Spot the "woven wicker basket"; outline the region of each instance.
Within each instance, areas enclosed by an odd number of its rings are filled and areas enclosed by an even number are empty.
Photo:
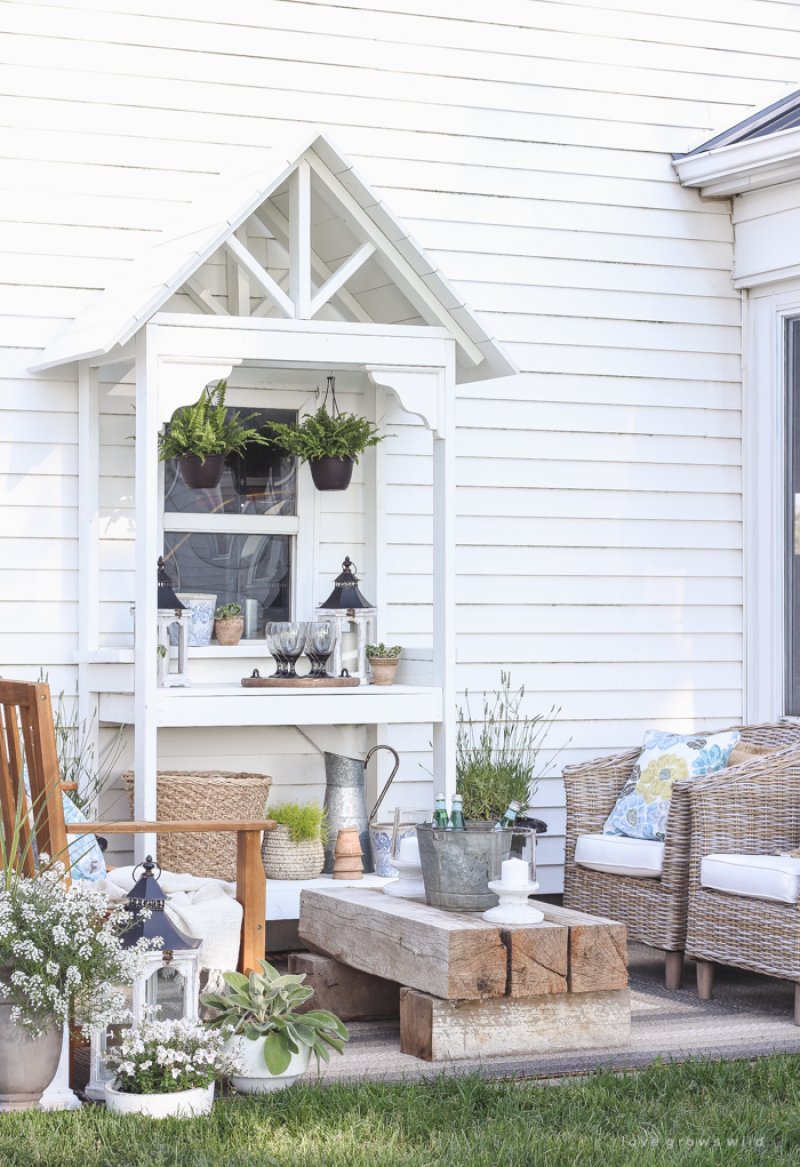
[[[265,819],[265,809],[272,780],[270,776],[256,773],[211,771],[158,771],[156,820],[258,821]],[[159,836],[158,851],[159,865],[166,870],[203,877],[213,877],[231,881],[236,879],[236,851],[237,841],[235,832],[210,832],[193,834],[166,834]],[[122,773],[133,814],[134,775],[132,770]]]
[[[267,877],[280,880],[290,880],[313,879],[321,874],[324,864],[324,847],[320,840],[305,841],[297,843],[291,841],[288,826],[280,824],[273,830],[265,833],[262,848],[262,857]]]

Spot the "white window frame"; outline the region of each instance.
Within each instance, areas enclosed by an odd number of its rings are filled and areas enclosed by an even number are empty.
[[[176,532],[232,534],[285,535],[290,536],[290,602],[292,619],[304,619],[303,612],[313,612],[313,581],[316,577],[316,563],[311,564],[316,555],[316,540],[313,535],[316,522],[315,500],[306,475],[296,473],[296,514],[283,516],[185,513],[165,510],[165,479],[163,465],[160,472],[161,521],[160,544],[163,548],[164,532]],[[317,407],[317,389],[278,390],[270,388],[252,388],[229,385],[225,405],[245,411],[258,408],[289,410],[297,413],[299,421]],[[214,645],[208,651],[225,652],[224,648]]]
[[[786,543],[786,327],[788,319],[800,317],[800,279],[775,285],[764,285],[745,294],[743,385],[744,619],[744,713],[746,722],[778,721],[786,715]]]

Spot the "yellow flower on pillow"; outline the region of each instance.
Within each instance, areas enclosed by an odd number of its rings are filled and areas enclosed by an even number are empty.
[[[642,772],[636,786],[636,790],[648,804],[658,800],[669,800],[671,796],[671,787],[674,782],[689,776],[689,768],[686,760],[676,754],[662,754],[655,757]]]

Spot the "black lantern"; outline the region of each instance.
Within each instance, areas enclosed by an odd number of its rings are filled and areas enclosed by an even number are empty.
[[[180,601],[174,591],[162,557],[158,557],[157,588],[158,599],[157,606],[159,610],[180,611],[187,607]]]
[[[355,573],[357,567],[347,556],[342,563],[343,570],[334,583],[334,589],[330,596],[319,607],[324,610],[342,610],[373,609],[374,607],[363,595],[358,586],[359,580]]]
[[[161,950],[162,958],[164,954],[183,949],[197,949],[202,941],[185,935],[173,925],[165,913],[165,896],[154,874],[157,867],[151,856],[147,856],[144,863],[135,868],[133,873],[134,879],[141,868],[142,873],[126,898],[125,907],[133,919],[132,926],[124,933],[123,942],[126,947],[131,947],[141,938],[153,940],[159,938],[163,941]],[[158,875],[162,874],[159,866]]]

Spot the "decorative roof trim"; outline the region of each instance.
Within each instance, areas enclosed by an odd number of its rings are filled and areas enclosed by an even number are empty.
[[[36,372],[77,360],[97,358],[128,342],[235,232],[305,161],[311,161],[338,193],[339,202],[358,214],[388,273],[427,323],[446,328],[456,343],[459,369],[457,380],[483,379],[513,374],[519,370],[484,329],[415,240],[325,135],[315,132],[269,150],[269,167],[219,182],[181,210],[172,226],[161,232],[148,249],[124,266],[117,281],[89,304],[86,309],[53,340],[30,369]]]

